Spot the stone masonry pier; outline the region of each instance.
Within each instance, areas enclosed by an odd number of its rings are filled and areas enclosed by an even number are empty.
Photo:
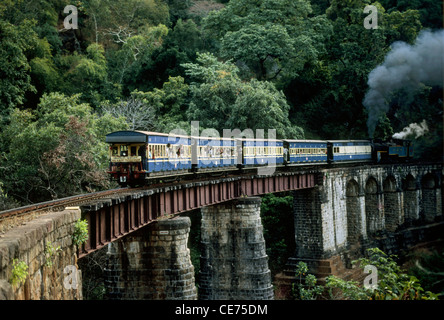
[[[190,223],[189,217],[179,217],[172,219],[159,220],[145,227],[120,240],[108,244],[108,262],[105,272],[105,281],[107,299],[129,300],[197,300],[197,291],[194,276],[194,269],[190,259],[190,252],[187,246]]]
[[[444,222],[442,208],[442,165],[393,164],[393,165],[374,165],[325,169],[320,170],[316,187],[312,189],[294,191],[294,218],[296,250],[293,257],[289,259],[286,271],[277,278],[290,280],[294,278],[294,270],[298,261],[305,261],[317,277],[322,278],[332,274],[340,276],[352,274],[351,261],[363,256],[367,248],[378,247],[387,253],[396,254],[407,251],[417,244],[444,238]],[[354,274],[357,281],[362,274],[358,272]]]
[[[200,299],[205,300],[265,300],[273,299],[273,290],[270,271],[268,267],[268,258],[266,254],[260,212],[261,199],[257,196],[256,197],[242,198],[221,204],[202,208],[202,225],[201,229],[202,245],[200,280]]]

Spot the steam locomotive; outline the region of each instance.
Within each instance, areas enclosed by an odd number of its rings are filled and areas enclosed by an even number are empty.
[[[268,166],[285,166],[361,162],[379,163],[407,161],[413,157],[413,146],[409,140],[393,140],[389,142],[377,140],[310,140],[231,138],[198,137],[142,131],[117,131],[106,135],[106,142],[110,144],[109,151],[110,161],[108,173],[111,179],[116,181],[122,186],[144,185],[148,177],[158,177],[173,176],[195,172],[234,170],[245,168]]]

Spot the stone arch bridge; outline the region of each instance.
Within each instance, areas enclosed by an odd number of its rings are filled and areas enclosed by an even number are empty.
[[[131,191],[126,194],[82,205],[77,209],[36,219],[35,226],[40,231],[24,231],[18,227],[0,238],[0,298],[50,298],[43,293],[47,281],[53,281],[49,286],[62,294],[57,295],[70,299],[82,298],[79,287],[74,295],[63,284],[63,273],[54,271],[54,281],[45,276],[43,243],[61,244],[65,261],[57,262],[59,267],[72,262],[73,245],[68,236],[75,221],[81,217],[87,220],[89,225],[89,240],[77,254],[79,258],[108,245],[108,265],[105,273],[108,299],[198,299],[194,271],[187,246],[188,233],[191,227],[189,218],[180,217],[180,213],[202,207],[202,243],[199,299],[272,299],[274,295],[260,216],[260,194],[293,191],[294,203],[293,210],[296,249],[284,272],[275,281],[288,285],[294,277],[294,269],[297,261],[305,261],[319,278],[334,274],[341,276],[350,273],[350,261],[361,255],[366,247],[377,246],[387,252],[398,252],[423,242],[436,240],[443,236],[444,225],[442,211],[442,164],[404,164],[295,167],[281,171],[277,170],[273,176],[244,175]],[[27,261],[30,268],[27,283],[13,289],[9,282],[12,260],[17,258]]]

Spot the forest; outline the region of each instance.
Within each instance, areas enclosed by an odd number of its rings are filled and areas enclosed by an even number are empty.
[[[106,171],[108,164],[108,148],[103,139],[108,132],[124,129],[141,129],[167,133],[178,128],[190,132],[190,121],[199,121],[200,128],[229,129],[276,129],[278,138],[335,139],[388,138],[406,128],[420,128],[423,132],[410,131],[408,137],[416,142],[416,156],[433,160],[442,159],[442,75],[430,74],[442,70],[442,2],[435,0],[382,0],[378,2],[367,0],[118,0],[1,0],[0,9],[0,210],[22,205],[111,187]],[[363,23],[370,14],[363,9],[369,5],[377,9],[372,22],[378,28],[366,28]],[[65,27],[71,13],[64,10],[69,4],[77,9],[76,27]],[[404,78],[395,72],[410,68]],[[427,76],[413,78],[415,71]],[[383,67],[385,74],[377,73]]]

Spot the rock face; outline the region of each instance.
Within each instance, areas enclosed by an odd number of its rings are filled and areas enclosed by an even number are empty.
[[[189,217],[178,217],[178,218],[158,221],[122,239],[108,245],[108,263],[105,272],[105,282],[107,299],[156,300],[197,300],[197,290],[195,285],[194,270],[190,257],[190,252],[187,246],[189,232],[191,223]]]
[[[82,214],[78,208],[68,208],[64,211],[45,214],[25,224],[14,228],[5,233],[0,239],[0,300],[77,300],[82,299],[82,290],[81,273],[77,266],[76,248],[72,241],[72,236],[75,224]],[[14,260],[23,267],[24,282],[12,284],[14,269]]]
[[[255,300],[265,300],[273,299],[273,290],[263,234],[263,229],[260,214],[261,199],[256,197],[242,198],[221,204],[202,208],[202,224],[201,228],[202,246],[199,298],[203,300],[238,300],[242,299]]]

